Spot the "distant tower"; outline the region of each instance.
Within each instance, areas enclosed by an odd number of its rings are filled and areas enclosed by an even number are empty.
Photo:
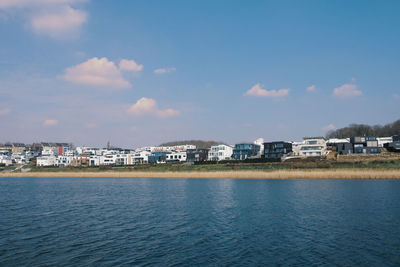
[[[106,148],[109,149],[110,149],[110,141],[108,141],[107,144]]]

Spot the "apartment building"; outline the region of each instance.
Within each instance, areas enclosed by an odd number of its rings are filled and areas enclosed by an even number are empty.
[[[208,160],[213,161],[227,160],[231,159],[233,152],[233,147],[228,145],[222,144],[218,145],[212,146],[211,147],[208,153]]]

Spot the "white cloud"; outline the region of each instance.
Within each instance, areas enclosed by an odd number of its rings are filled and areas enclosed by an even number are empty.
[[[65,6],[54,11],[50,12],[42,13],[33,17],[31,24],[34,31],[39,34],[47,35],[56,39],[66,39],[75,38],[79,33],[80,27],[86,22],[88,17],[87,13],[81,10],[71,8],[70,6]]]
[[[128,109],[128,113],[136,116],[145,115],[154,115],[161,118],[165,118],[177,116],[181,113],[177,110],[171,109],[167,109],[163,110],[159,109],[155,100],[150,98],[146,98],[144,97],[140,99]]]
[[[130,88],[131,84],[123,78],[121,73],[119,69],[115,66],[114,62],[110,61],[106,57],[100,58],[95,57],[85,62],[72,67],[66,69],[65,74],[63,77],[66,80],[75,83],[92,86],[105,87],[117,89]]]
[[[244,94],[246,96],[266,97],[270,97],[275,98],[280,97],[284,97],[288,95],[290,89],[269,90],[266,90],[262,88],[262,84],[261,86],[259,83],[255,85]]]
[[[122,59],[119,64],[119,68],[120,70],[129,71],[142,71],[143,69],[143,65],[141,64],[137,64],[134,60],[130,60]]]
[[[322,129],[322,130],[327,131],[335,130],[337,128],[332,124],[331,124],[324,126]]]
[[[175,67],[171,67],[169,68],[165,68],[155,69],[154,72],[156,74],[164,74],[174,72],[176,71],[176,68]]]
[[[356,84],[352,83],[346,83],[348,84],[343,84],[343,85],[339,87],[334,89],[333,94],[334,96],[341,97],[352,97],[361,96],[362,94],[361,90],[358,90],[358,86]],[[352,81],[355,81],[353,77]]]
[[[58,124],[58,120],[54,119],[47,119],[49,120],[45,120],[43,123],[44,126],[54,126]]]
[[[317,89],[315,85],[312,85],[306,88],[307,93],[308,92],[313,92],[317,90],[315,89]]]
[[[11,109],[7,108],[2,108],[4,109],[0,109],[0,116],[6,115],[10,113],[11,111]]]
[[[85,11],[71,7],[71,4],[76,4],[80,2],[86,2],[86,0],[0,0],[0,10],[4,10],[7,12],[12,9],[11,13],[21,17],[23,19],[28,21],[27,23],[32,30],[37,34],[49,36],[56,39],[68,39],[75,38],[79,35],[82,25],[87,22],[88,15]]]

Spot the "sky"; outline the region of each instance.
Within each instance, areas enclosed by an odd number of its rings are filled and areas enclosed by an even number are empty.
[[[77,145],[104,147],[108,141],[114,146],[133,148],[159,144],[163,142],[190,139],[213,140],[229,143],[251,142],[260,137],[267,141],[300,141],[307,136],[323,136],[330,130],[344,127],[352,123],[363,123],[373,125],[390,123],[400,118],[400,1],[329,1],[325,0],[289,1],[237,1],[233,0],[203,1],[65,0],[0,0],[0,142],[71,142]]]

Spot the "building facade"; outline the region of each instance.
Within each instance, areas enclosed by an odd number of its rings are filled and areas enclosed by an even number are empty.
[[[296,143],[292,144],[293,154],[294,156],[303,157],[323,157],[327,155],[328,154],[327,145],[327,141],[322,137],[306,137],[302,143]]]
[[[278,142],[270,142],[264,143],[264,155],[263,157],[267,160],[279,160],[290,154],[292,151],[292,144],[288,142],[280,141],[276,141]]]
[[[260,155],[261,146],[253,143],[243,143],[239,144],[236,144],[233,150],[232,157],[233,159],[238,160],[244,160],[248,158],[255,158]]]
[[[233,147],[228,145],[220,144],[221,145],[211,146],[211,147],[208,153],[208,160],[212,161],[229,160],[231,159],[233,151]]]
[[[191,149],[187,150],[187,162],[191,162],[193,163],[198,162],[202,162],[207,160],[208,158],[209,149]]]

